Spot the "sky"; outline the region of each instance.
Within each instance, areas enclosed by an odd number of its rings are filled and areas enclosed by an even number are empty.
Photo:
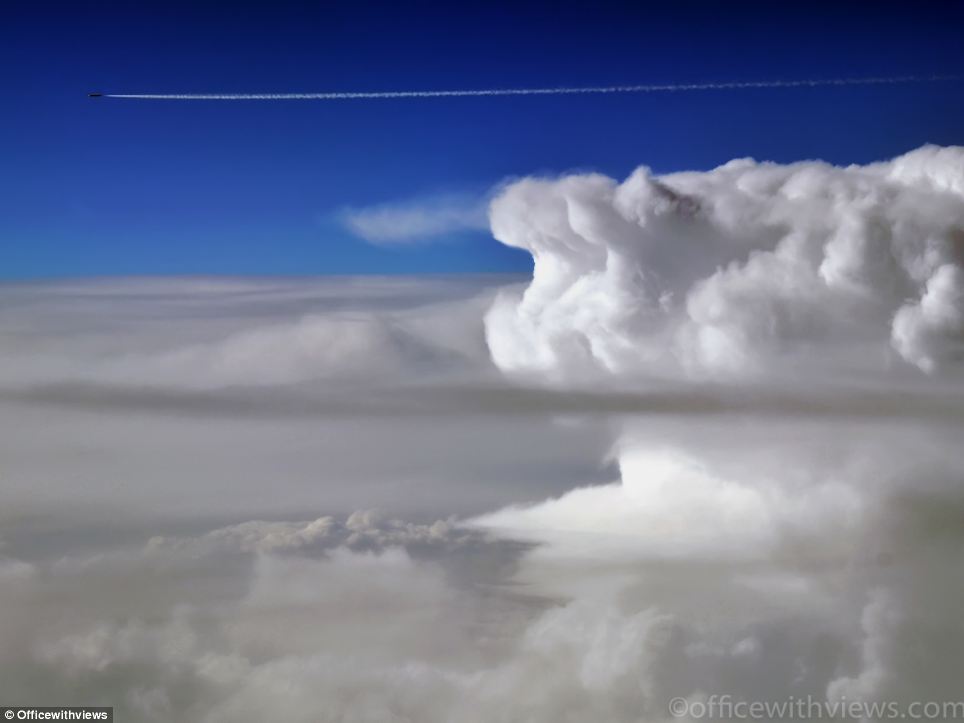
[[[547,5],[495,4],[231,3],[11,3],[0,26],[0,72],[8,99],[0,116],[5,172],[0,180],[0,279],[129,275],[265,274],[270,275],[528,272],[532,258],[494,241],[484,223],[484,206],[492,189],[515,177],[593,170],[621,179],[642,163],[659,172],[710,168],[738,156],[783,162],[814,157],[845,165],[892,157],[926,143],[959,144],[964,123],[964,94],[954,82],[878,86],[751,90],[645,95],[422,99],[381,101],[206,103],[120,101],[87,98],[87,92],[259,92],[465,89],[950,74],[964,71],[964,47],[958,40],[964,9],[959,3],[867,4],[662,4],[658,7],[565,3]],[[416,218],[415,231],[396,239],[357,223],[381,212],[385,227]]]

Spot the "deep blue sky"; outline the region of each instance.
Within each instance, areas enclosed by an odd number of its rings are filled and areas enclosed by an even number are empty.
[[[268,274],[381,273],[525,270],[529,260],[478,233],[447,243],[386,250],[357,241],[335,220],[340,209],[447,192],[480,191],[508,176],[592,168],[620,178],[642,163],[661,171],[708,168],[737,156],[786,161],[817,157],[842,164],[890,157],[925,143],[964,144],[964,83],[838,88],[724,91],[680,94],[264,103],[138,102],[86,98],[86,92],[299,91],[429,89],[656,83],[964,73],[964,3],[714,3],[639,3],[635,9],[598,3],[508,4],[220,3],[75,3],[5,3],[0,13],[0,65],[6,97],[0,117],[0,278],[127,274]]]

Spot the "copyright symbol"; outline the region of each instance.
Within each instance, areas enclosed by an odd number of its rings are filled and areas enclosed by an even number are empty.
[[[12,720],[15,716],[15,712],[9,709],[5,711],[4,715],[7,720]]]
[[[674,717],[681,717],[686,715],[688,708],[688,704],[685,698],[679,697],[674,697],[669,703],[669,712]]]

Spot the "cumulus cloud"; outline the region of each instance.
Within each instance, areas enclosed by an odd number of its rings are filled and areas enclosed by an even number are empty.
[[[486,317],[487,337],[495,362],[506,371],[539,373],[571,379],[580,374],[676,375],[678,368],[693,376],[771,373],[779,367],[874,371],[902,361],[927,372],[960,368],[962,336],[962,243],[964,239],[964,149],[925,147],[886,163],[841,168],[813,161],[784,165],[737,160],[713,170],[655,176],[643,166],[621,183],[600,175],[574,175],[552,180],[526,179],[509,186],[491,203],[491,227],[499,241],[531,252],[535,262],[534,279],[523,293],[504,294]]]
[[[395,203],[390,203],[343,211],[342,218],[344,225],[355,235],[373,244],[388,245],[418,243],[468,231],[485,231],[488,227],[486,211],[487,200],[483,197],[467,195],[445,195]]]

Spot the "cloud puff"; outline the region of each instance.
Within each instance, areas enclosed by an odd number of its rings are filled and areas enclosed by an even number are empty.
[[[485,197],[466,195],[446,195],[395,203],[391,203],[344,211],[341,218],[345,226],[355,235],[373,244],[386,245],[417,243],[467,231],[484,231],[488,229]]]
[[[534,280],[522,294],[504,294],[487,315],[487,337],[495,362],[506,371],[547,373],[565,377],[602,371],[618,375],[675,375],[680,367],[693,376],[770,373],[777,367],[869,370],[887,368],[888,354],[926,371],[960,367],[964,328],[964,149],[927,146],[887,163],[840,168],[816,161],[784,165],[737,160],[708,172],[675,173],[657,178],[643,166],[621,184],[601,175],[576,175],[554,180],[525,179],[507,187],[491,204],[493,234],[503,243],[529,251],[535,260]]]

